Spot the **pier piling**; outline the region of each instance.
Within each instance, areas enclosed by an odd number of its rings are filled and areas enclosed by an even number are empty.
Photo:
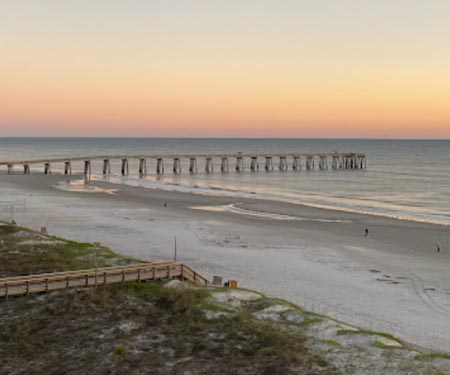
[[[144,176],[147,175],[147,168],[146,159],[144,158],[140,158],[139,161],[139,172],[140,176]]]
[[[301,170],[301,166],[300,157],[298,156],[294,156],[293,158],[292,169],[295,171],[299,171]]]
[[[228,157],[222,157],[221,160],[221,172],[223,173],[227,173],[229,172],[229,168]]]
[[[156,168],[157,175],[163,175],[164,173],[164,161],[162,157],[158,157],[157,159],[157,163]]]
[[[50,162],[46,162],[44,165],[44,174],[51,174],[51,166]]]
[[[91,175],[91,164],[90,160],[85,160],[84,163],[84,174],[87,175]]]
[[[253,156],[252,158],[251,156],[251,171],[254,172],[255,172],[259,171],[259,167],[258,158],[257,156]]]
[[[190,165],[189,170],[191,174],[193,174],[197,173],[197,161],[195,157],[191,157],[190,160]]]
[[[109,174],[111,174],[111,170],[110,161],[109,159],[104,159],[103,168],[103,173],[104,175]]]
[[[176,174],[180,174],[181,172],[181,166],[180,159],[178,158],[174,158],[173,161],[173,173]]]
[[[273,160],[271,156],[266,156],[265,170],[268,171],[273,171],[274,167],[273,169]]]
[[[205,172],[208,173],[208,174],[213,172],[213,161],[212,157],[206,157],[205,162]]]
[[[64,173],[66,175],[71,175],[72,173],[72,168],[71,161],[67,161],[65,162]]]
[[[314,170],[314,157],[312,155],[308,155],[306,159],[306,170],[309,171]]]
[[[129,165],[128,158],[122,158],[121,171],[122,176],[128,176],[129,174]]]
[[[241,172],[244,171],[243,157],[241,156],[237,156],[236,159],[236,170],[237,172]]]

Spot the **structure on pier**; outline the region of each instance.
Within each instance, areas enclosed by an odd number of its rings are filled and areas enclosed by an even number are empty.
[[[120,161],[120,171],[122,176],[128,176],[130,172],[130,162],[138,161],[138,169],[140,177],[148,174],[147,162],[153,160],[156,164],[156,174],[161,175],[165,174],[164,165],[164,160],[173,159],[173,174],[182,174],[183,159],[189,164],[189,173],[194,174],[198,173],[197,161],[200,159],[204,160],[205,170],[207,174],[214,172],[214,162],[220,160],[220,172],[229,173],[229,160],[235,161],[235,172],[245,172],[245,161],[249,162],[249,168],[251,172],[259,172],[260,161],[265,160],[264,169],[268,173],[274,170],[274,164],[277,165],[279,171],[283,172],[289,170],[289,164],[294,172],[303,170],[302,161],[304,160],[304,170],[309,171],[315,170],[315,162],[318,161],[318,170],[323,171],[328,170],[330,160],[332,170],[362,170],[366,168],[366,153],[338,152],[331,153],[307,153],[257,154],[238,153],[234,154],[201,154],[197,155],[191,154],[149,155],[117,155],[58,158],[48,160],[0,161],[0,166],[6,166],[7,174],[13,174],[15,167],[23,167],[23,174],[31,174],[31,166],[42,165],[44,174],[52,174],[52,165],[58,164],[63,165],[64,175],[71,175],[73,163],[84,163],[84,174],[89,176],[92,172],[92,162],[97,161],[103,161],[102,174],[107,175],[111,174],[111,161]]]

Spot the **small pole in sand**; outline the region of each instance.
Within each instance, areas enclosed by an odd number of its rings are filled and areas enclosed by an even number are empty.
[[[436,243],[436,252],[439,253],[440,251],[440,244],[438,243]]]
[[[177,260],[177,246],[176,235],[174,238],[174,262],[178,261]]]

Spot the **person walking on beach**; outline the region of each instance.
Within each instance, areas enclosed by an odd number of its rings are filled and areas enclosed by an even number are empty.
[[[367,227],[365,230],[365,238],[368,238],[369,234],[369,230]]]
[[[440,247],[439,243],[436,243],[436,252],[439,253],[440,251]]]

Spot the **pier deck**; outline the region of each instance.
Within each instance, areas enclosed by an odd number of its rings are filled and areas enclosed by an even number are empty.
[[[140,175],[147,175],[147,162],[151,159],[156,165],[156,174],[160,175],[164,174],[164,160],[173,160],[173,173],[178,174],[182,172],[182,159],[189,163],[189,173],[194,174],[198,172],[197,159],[205,159],[205,173],[212,173],[214,169],[214,162],[220,162],[220,172],[225,173],[229,172],[229,159],[235,159],[235,172],[243,172],[246,168],[245,163],[246,159],[250,161],[249,168],[253,173],[259,171],[261,162],[267,172],[274,171],[274,161],[278,160],[278,170],[283,171],[290,169],[297,171],[304,169],[309,171],[314,170],[317,161],[319,170],[327,170],[330,161],[332,170],[357,170],[366,168],[366,154],[354,152],[298,153],[288,152],[290,153],[249,153],[185,154],[149,154],[127,155],[105,155],[83,156],[29,160],[0,161],[0,166],[7,166],[7,174],[14,174],[14,167],[21,166],[24,174],[30,174],[32,165],[43,165],[43,174],[51,174],[51,166],[55,164],[62,164],[64,168],[64,174],[68,175],[72,174],[72,164],[79,162],[83,163],[84,174],[89,175],[92,171],[92,161],[103,161],[102,174],[111,174],[111,161],[118,160],[121,164],[120,172],[124,176],[129,175],[129,160],[139,160],[138,170]]]

